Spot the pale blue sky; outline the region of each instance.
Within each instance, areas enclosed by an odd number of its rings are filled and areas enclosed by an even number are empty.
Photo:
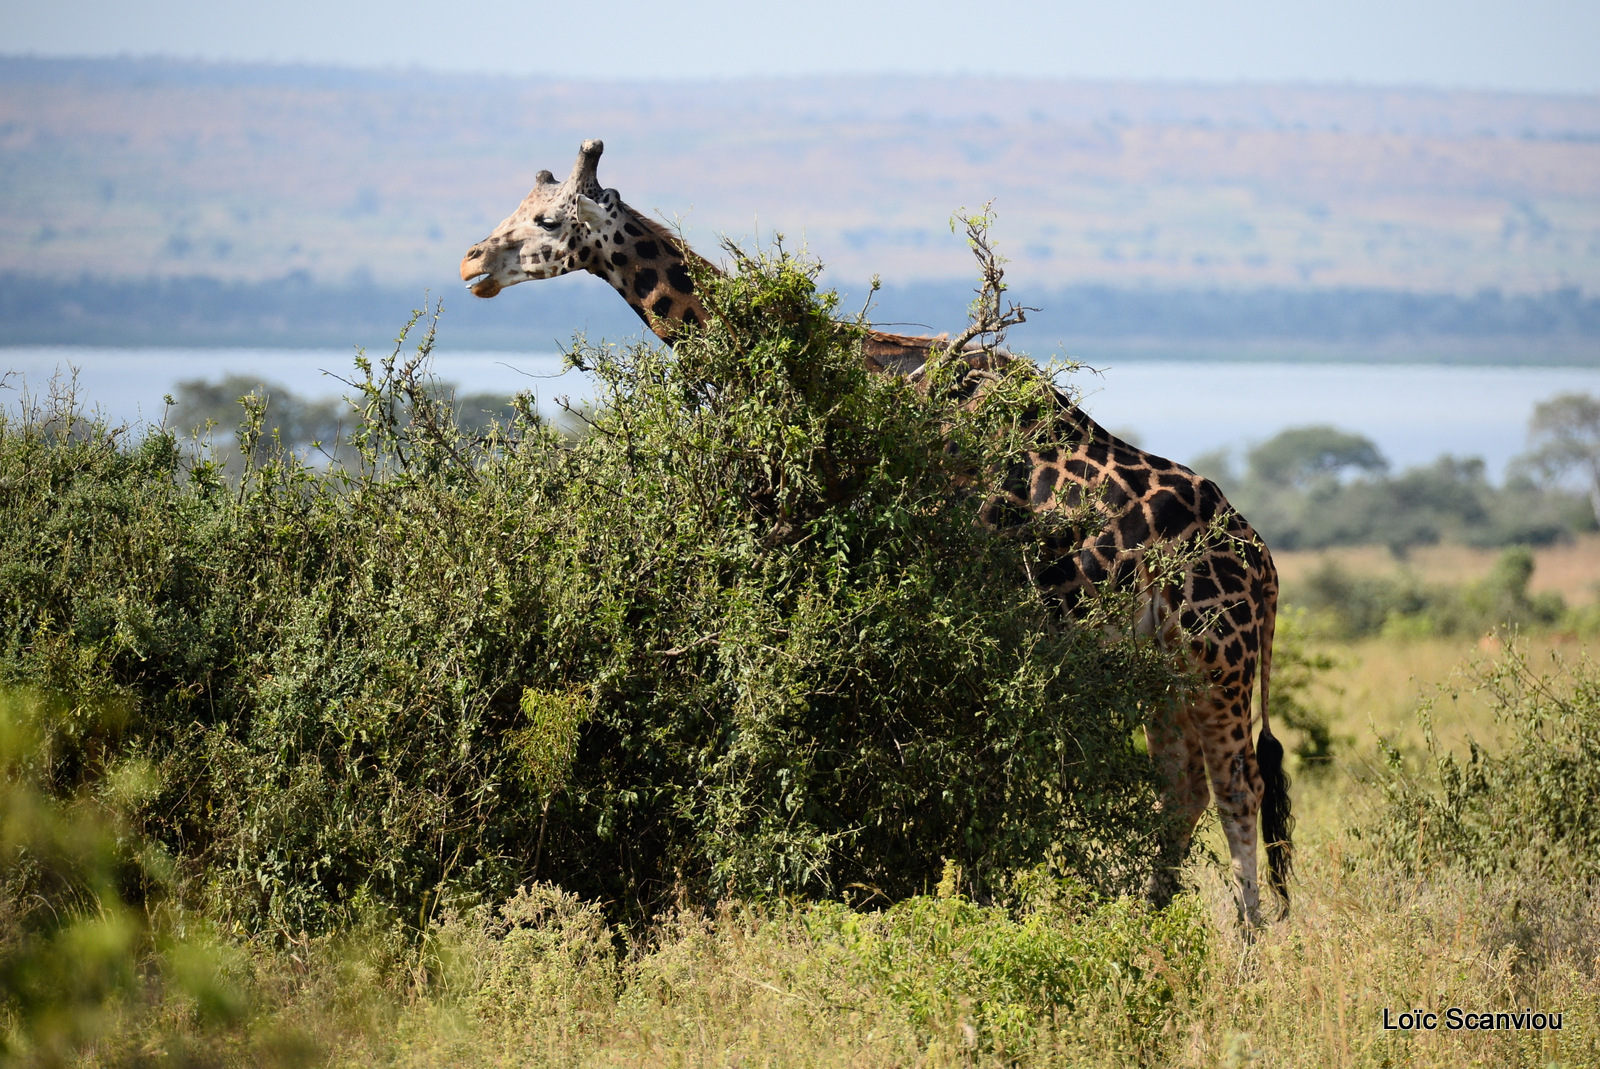
[[[1043,77],[1151,78],[1175,80],[1347,82],[1600,93],[1600,0],[968,0],[814,0],[804,3],[735,3],[724,0],[611,0],[607,3],[506,0],[442,3],[431,0],[165,0],[0,0],[0,53],[51,55],[163,55],[211,59],[371,66],[420,66],[446,71],[604,78],[696,78],[884,72],[957,72]]]

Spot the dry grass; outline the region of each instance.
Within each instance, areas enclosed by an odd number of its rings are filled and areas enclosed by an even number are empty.
[[[1257,1064],[1265,1066],[1498,1066],[1591,1065],[1600,1054],[1600,988],[1595,981],[1595,944],[1563,945],[1543,960],[1531,958],[1519,943],[1519,909],[1529,909],[1530,889],[1505,885],[1489,887],[1443,872],[1424,879],[1407,878],[1367,857],[1364,845],[1337,824],[1305,829],[1300,856],[1297,907],[1292,919],[1271,928],[1248,948],[1224,925],[1228,893],[1216,869],[1201,873],[1201,892],[1217,912],[1221,942],[1217,971],[1173,1064],[1195,1066]],[[1451,1006],[1467,1011],[1533,1008],[1563,1012],[1563,1029],[1558,1032],[1384,1031],[1382,1015],[1420,1008],[1442,1013]],[[1597,918],[1593,899],[1552,901],[1547,894],[1537,908],[1550,910],[1549,920],[1580,915],[1592,935]]]
[[[1394,574],[1406,569],[1427,582],[1456,584],[1485,578],[1500,554],[1499,550],[1473,548],[1457,544],[1441,544],[1413,549],[1404,560],[1395,557],[1385,546],[1342,547],[1324,550],[1275,552],[1274,557],[1285,585],[1290,588],[1330,559],[1353,573]],[[1562,544],[1544,547],[1535,551],[1535,571],[1529,588],[1531,593],[1557,592],[1573,606],[1588,604],[1600,597],[1600,533],[1588,533]]]
[[[1495,635],[1474,640],[1458,638],[1401,639],[1378,637],[1326,646],[1336,663],[1335,667],[1319,675],[1308,698],[1313,706],[1327,715],[1330,727],[1343,742],[1345,756],[1371,751],[1375,733],[1408,752],[1422,747],[1423,729],[1415,713],[1424,699],[1431,701],[1430,717],[1435,735],[1448,746],[1463,746],[1469,736],[1481,742],[1497,743],[1502,727],[1495,724],[1488,698],[1473,683],[1473,666],[1495,656],[1503,646]],[[1560,672],[1564,664],[1595,647],[1573,637],[1556,635],[1522,640],[1531,667],[1542,672]]]

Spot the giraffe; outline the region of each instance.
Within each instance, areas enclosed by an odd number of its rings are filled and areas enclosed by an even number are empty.
[[[1023,531],[1034,520],[1090,505],[1094,523],[1043,525],[1031,578],[1046,600],[1070,614],[1094,591],[1108,587],[1139,592],[1134,630],[1161,643],[1182,659],[1201,681],[1193,693],[1154,716],[1146,728],[1147,748],[1164,777],[1162,808],[1171,817],[1147,894],[1159,906],[1171,899],[1198,820],[1214,799],[1227,838],[1240,916],[1251,926],[1259,922],[1257,834],[1265,839],[1270,881],[1287,916],[1292,857],[1290,808],[1282,748],[1266,720],[1278,582],[1270,552],[1213,482],[1180,465],[1137,448],[1107,432],[1052,385],[1047,440],[1063,444],[1028,454],[1005,474],[1001,493],[980,505],[980,521],[996,531]],[[661,225],[625,204],[615,189],[602,189],[596,175],[603,142],[585,140],[570,175],[560,183],[546,170],[514,213],[464,255],[460,275],[477,297],[489,298],[518,283],[586,269],[609,282],[659,338],[668,344],[708,318],[695,290],[694,274],[715,269]],[[861,357],[873,372],[900,375],[925,389],[931,359],[954,360],[960,394],[973,404],[1017,358],[974,345],[950,354],[943,339],[867,332]],[[1190,546],[1180,578],[1152,581],[1152,549]],[[1259,738],[1251,743],[1251,704],[1259,666],[1262,717]]]

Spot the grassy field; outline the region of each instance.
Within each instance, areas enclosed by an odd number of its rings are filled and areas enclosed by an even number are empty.
[[[1401,874],[1372,856],[1362,826],[1379,819],[1383,798],[1370,781],[1381,763],[1375,742],[1381,734],[1420,766],[1425,744],[1416,711],[1425,699],[1433,700],[1431,721],[1441,745],[1460,752],[1469,738],[1494,746],[1517,727],[1496,722],[1490,696],[1476,684],[1476,669],[1502,652],[1496,644],[1434,640],[1403,643],[1378,639],[1326,649],[1339,662],[1316,686],[1316,699],[1344,744],[1333,767],[1319,774],[1302,771],[1296,785],[1299,884],[1295,915],[1247,949],[1235,942],[1237,990],[1221,975],[1206,993],[1207,1008],[1177,1064],[1354,1065],[1592,1064],[1600,1037],[1594,1017],[1600,992],[1595,980],[1594,903],[1539,882],[1481,880],[1458,873]],[[1473,1002],[1570,1008],[1560,1042],[1461,1032],[1386,1033],[1379,1025],[1382,1009],[1465,1007]],[[1542,639],[1526,645],[1532,671],[1557,678],[1590,650],[1574,642]],[[1225,943],[1233,933],[1223,926],[1227,897],[1218,866],[1195,861],[1196,879]],[[1542,930],[1531,953],[1524,924],[1581,935],[1576,945]],[[1213,828],[1210,849],[1225,858],[1220,834]]]

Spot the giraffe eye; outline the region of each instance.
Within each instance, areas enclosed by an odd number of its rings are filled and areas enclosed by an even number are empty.
[[[550,216],[541,216],[535,220],[539,226],[547,231],[555,231],[561,228],[561,221],[558,217]]]

